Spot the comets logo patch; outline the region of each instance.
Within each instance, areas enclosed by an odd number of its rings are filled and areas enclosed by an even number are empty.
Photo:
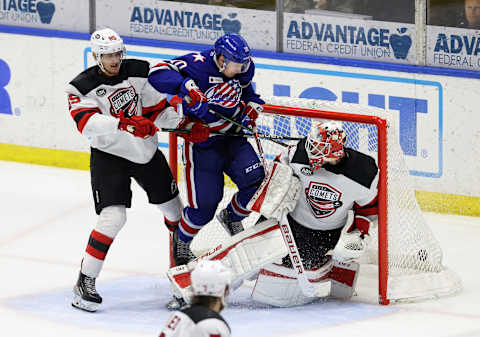
[[[130,117],[137,114],[136,113],[138,102],[138,95],[134,87],[132,86],[125,88],[121,88],[112,93],[108,98],[111,104],[110,112],[112,116],[119,117],[119,111],[122,110],[125,112],[125,117]]]
[[[341,192],[328,185],[312,181],[307,188],[305,188],[306,199],[313,213],[316,218],[322,218],[327,217],[335,213],[337,208],[341,207],[344,204],[340,201],[342,194]]]

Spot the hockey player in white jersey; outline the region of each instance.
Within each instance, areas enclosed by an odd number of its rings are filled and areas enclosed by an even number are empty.
[[[195,267],[190,275],[191,284],[193,295],[191,304],[171,314],[166,324],[159,337],[227,337],[231,335],[229,326],[220,313],[226,307],[226,298],[230,291],[232,274],[230,270],[219,261],[201,260]]]
[[[97,224],[90,234],[74,293],[73,306],[89,311],[96,311],[103,298],[96,292],[95,281],[101,270],[108,251],[116,236],[126,221],[126,209],[131,205],[131,178],[135,179],[146,192],[150,203],[156,205],[164,215],[165,224],[173,231],[181,216],[182,205],[178,195],[177,186],[164,156],[158,149],[157,130],[162,127],[193,127],[191,122],[186,123],[167,102],[165,95],[159,93],[148,83],[147,79],[150,67],[148,62],[134,59],[125,59],[126,51],[121,37],[111,29],[102,29],[93,33],[91,37],[92,54],[98,64],[85,70],[72,80],[66,88],[69,110],[79,132],[88,137],[91,144],[90,169],[92,190],[96,213],[99,215]],[[197,123],[188,136],[192,142],[205,140],[208,136],[208,129]]]
[[[215,243],[198,259],[217,259],[233,269],[235,284],[258,273],[252,295],[254,300],[276,306],[289,306],[305,304],[314,300],[319,293],[306,292],[305,283],[299,282],[299,273],[303,273],[314,290],[318,290],[321,282],[330,281],[330,296],[348,299],[353,295],[359,268],[357,261],[365,251],[368,243],[370,225],[376,221],[378,168],[373,158],[345,146],[346,134],[340,123],[328,122],[313,125],[309,135],[280,154],[261,187],[248,203],[247,209],[264,214],[267,219],[221,243]],[[180,282],[189,273],[196,260],[187,265],[171,268],[167,274],[172,283],[175,296],[189,301],[191,291],[188,284]],[[298,260],[299,256],[302,263],[300,271]],[[292,241],[297,244],[293,249]],[[342,229],[347,226],[343,234]]]

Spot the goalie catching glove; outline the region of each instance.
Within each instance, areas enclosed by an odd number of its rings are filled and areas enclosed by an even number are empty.
[[[338,261],[346,263],[358,260],[366,251],[370,238],[369,231],[372,221],[368,217],[356,214],[354,217],[353,223],[348,227],[345,233],[343,233],[339,242],[335,248],[333,254],[333,258]]]
[[[176,135],[184,138],[188,142],[197,143],[206,141],[209,138],[210,132],[208,125],[198,120],[193,121],[186,117],[179,123],[178,128],[189,132],[184,133],[176,133]]]
[[[142,116],[133,115],[129,118],[125,118],[125,114],[123,110],[120,110],[119,114],[120,114],[119,118],[120,120],[118,125],[118,129],[128,132],[136,137],[145,138],[152,136],[154,136],[158,129],[151,120]]]

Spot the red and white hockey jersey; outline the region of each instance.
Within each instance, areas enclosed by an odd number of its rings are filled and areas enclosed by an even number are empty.
[[[347,223],[348,211],[353,209],[356,213],[367,216],[377,214],[377,196],[378,168],[373,158],[353,149],[345,148],[346,156],[339,165],[325,165],[319,170],[311,171],[308,158],[305,148],[305,138],[296,145],[288,147],[276,158],[281,162],[290,166],[301,181],[302,189],[300,198],[295,208],[290,214],[294,220],[306,227],[315,230],[329,230],[343,227]]]
[[[165,327],[158,337],[231,337],[230,328],[223,318],[216,312],[210,309],[200,305],[193,305],[182,310],[173,312],[170,316]]]
[[[149,162],[153,156],[158,146],[158,139],[157,135],[145,139],[136,137],[129,133],[118,129],[119,117],[119,111],[123,110],[126,117],[138,115],[151,119],[157,127],[174,128],[179,124],[181,118],[167,102],[166,95],[160,93],[150,85],[147,79],[150,67],[148,62],[140,60],[131,59],[122,61],[119,75],[112,77],[107,77],[100,74],[98,66],[90,67],[81,73],[67,85],[66,92],[68,96],[69,109],[79,131],[89,138],[92,147],[100,150],[129,160],[136,163],[143,164]]]

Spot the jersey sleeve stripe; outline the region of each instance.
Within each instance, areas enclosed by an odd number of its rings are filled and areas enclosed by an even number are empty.
[[[355,214],[365,216],[377,215],[378,213],[378,197],[375,197],[371,202],[363,206],[361,206],[356,203],[354,204],[354,208]]]
[[[153,121],[157,118],[160,113],[165,109],[168,104],[167,100],[166,98],[162,100],[157,104],[153,106],[145,107],[142,108],[142,113],[143,117],[147,118]]]
[[[96,113],[101,113],[100,109],[96,108],[84,108],[82,109],[72,110],[71,113],[72,118],[73,118],[77,125],[77,129],[81,132],[83,132],[83,130],[90,117]]]

